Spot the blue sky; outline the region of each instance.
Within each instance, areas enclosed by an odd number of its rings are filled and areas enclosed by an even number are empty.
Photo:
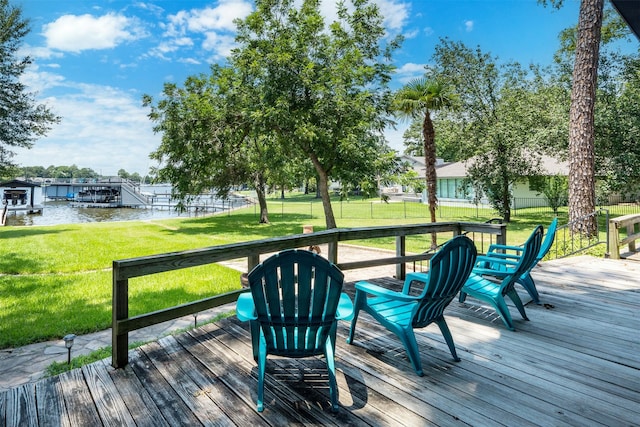
[[[211,62],[222,62],[234,45],[234,19],[244,17],[253,10],[253,0],[144,0],[140,1],[100,0],[13,0],[12,4],[20,5],[26,18],[30,19],[32,31],[24,40],[24,53],[30,55],[35,61],[22,80],[63,120],[30,150],[19,150],[15,160],[22,166],[74,165],[91,168],[104,175],[115,175],[120,168],[145,175],[154,162],[147,155],[159,146],[161,135],[152,132],[147,109],[141,106],[142,94],[158,97],[165,81],[182,84],[187,76],[207,72]],[[392,83],[395,88],[423,73],[441,36],[463,42],[471,47],[479,46],[504,61],[515,60],[523,64],[549,64],[558,45],[558,32],[577,23],[579,0],[566,0],[562,10],[541,7],[535,0],[376,0],[385,16],[385,25],[390,35],[401,33],[407,37],[402,47],[393,57],[398,70]],[[402,150],[401,135],[407,125],[401,123],[397,130],[388,130],[387,137],[392,147]],[[324,1],[323,7],[326,18],[334,16],[334,1]]]

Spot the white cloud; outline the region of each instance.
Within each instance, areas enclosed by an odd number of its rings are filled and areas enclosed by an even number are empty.
[[[378,6],[380,13],[383,18],[383,24],[389,33],[396,34],[402,31],[409,18],[411,6],[410,2],[395,0],[373,0]],[[321,13],[324,18],[327,25],[338,19],[336,5],[334,1],[322,1],[320,7]],[[299,7],[302,3],[301,0],[297,0],[295,4]],[[347,4],[350,11],[352,7],[352,4]]]
[[[217,6],[200,9],[184,10],[168,17],[168,22],[160,25],[164,30],[164,35],[167,39],[156,48],[150,51],[150,55],[167,59],[166,54],[190,45],[183,41],[188,40],[195,45],[195,40],[203,36],[201,48],[206,51],[214,52],[212,59],[218,60],[228,56],[235,45],[235,39],[234,34],[236,30],[235,19],[242,19],[252,12],[252,3],[244,0],[221,0]],[[188,62],[200,62],[196,59],[189,58]]]
[[[26,44],[19,50],[19,56],[29,56],[34,59],[46,59],[59,58],[63,57],[63,53],[55,51],[47,47],[42,46],[36,47]]]
[[[190,31],[197,32],[206,32],[212,30],[234,32],[237,28],[233,21],[238,18],[242,19],[251,13],[253,8],[251,3],[243,0],[222,0],[216,8],[208,8],[192,11],[188,17],[187,21],[187,25]]]
[[[414,29],[405,33],[404,34],[405,39],[412,39],[417,37],[420,33],[420,32],[418,29]]]
[[[163,14],[164,10],[162,7],[149,3],[141,2],[137,2],[132,5],[140,9],[148,11],[155,15],[159,17]]]
[[[228,57],[231,53],[231,49],[236,46],[235,39],[233,36],[225,35],[220,35],[214,32],[210,32],[206,34],[206,38],[202,45],[203,49],[216,52],[213,59],[220,59]]]
[[[393,32],[401,31],[409,17],[411,3],[394,0],[377,0],[376,2],[378,5],[381,13],[384,18],[384,24],[387,29]]]
[[[464,20],[465,31],[469,32],[473,31],[474,27],[474,21],[472,20],[466,20],[465,22]]]
[[[400,82],[404,84],[415,78],[424,76],[425,72],[425,64],[406,63],[396,69],[396,74]]]
[[[54,112],[62,117],[61,123],[54,126],[47,136],[37,141],[31,150],[16,150],[17,154],[14,160],[23,166],[76,165],[80,167],[87,167],[107,175],[116,175],[119,169],[145,174],[152,163],[148,154],[159,146],[160,135],[155,135],[152,130],[153,125],[147,117],[148,111],[140,105],[140,101],[138,97],[113,87],[87,84],[68,84],[74,91],[61,96],[42,99]]]
[[[77,53],[86,50],[113,48],[123,42],[135,40],[145,36],[145,32],[136,19],[130,18],[120,15],[111,13],[97,17],[88,14],[82,15],[65,15],[50,23],[43,26],[43,34],[48,48]]]
[[[194,9],[190,11],[181,11],[168,17],[168,24],[163,25],[165,29],[165,35],[169,37],[176,37],[184,35],[188,33],[207,33],[212,31],[227,32],[235,32],[236,28],[233,20],[245,18],[252,10],[252,3],[242,0],[222,0],[215,8],[209,7],[202,9]]]
[[[23,74],[20,79],[20,80],[27,88],[29,92],[35,92],[40,93],[48,89],[56,87],[64,84],[65,79],[62,75],[44,71],[39,71],[39,67],[32,65]]]
[[[202,62],[194,58],[183,58],[179,60],[180,62],[193,65],[198,65],[202,63]]]
[[[195,44],[192,39],[188,37],[179,37],[164,41],[159,44],[159,45],[149,51],[147,55],[153,57],[159,58],[165,60],[169,60],[167,54],[174,52],[186,47],[191,47]]]

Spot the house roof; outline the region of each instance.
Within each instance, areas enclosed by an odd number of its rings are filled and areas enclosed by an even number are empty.
[[[467,167],[469,160],[468,161],[444,163],[440,165],[436,166],[437,178],[463,178],[467,177]],[[569,169],[568,162],[559,160],[549,156],[541,156],[541,167],[544,172],[549,175],[562,175],[567,176]],[[425,170],[424,163],[414,165],[414,169],[422,179],[425,177]]]
[[[40,187],[40,184],[37,183],[18,180],[12,180],[6,182],[0,183],[0,187],[7,188],[28,187]]]
[[[636,0],[610,0],[614,7],[626,22],[635,35],[640,39],[640,1]]]

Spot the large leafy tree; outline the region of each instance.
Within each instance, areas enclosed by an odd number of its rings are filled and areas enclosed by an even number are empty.
[[[476,190],[476,195],[484,194],[506,221],[510,221],[513,184],[523,177],[541,174],[540,159],[544,146],[549,140],[563,137],[563,109],[555,106],[557,94],[553,85],[549,86],[538,69],[524,70],[516,63],[499,65],[498,60],[479,48],[473,50],[461,43],[444,39],[436,47],[434,58],[437,72],[452,85],[459,99],[457,112],[437,115],[436,126],[448,129],[440,137],[449,139],[444,145],[459,144],[461,156],[467,160],[469,177]]]
[[[15,153],[12,148],[24,147],[29,148],[33,146],[34,141],[45,135],[52,125],[58,122],[59,118],[49,110],[47,106],[37,102],[35,93],[29,92],[27,87],[21,82],[20,78],[31,63],[31,57],[20,57],[18,51],[24,38],[30,30],[28,20],[23,18],[21,9],[10,5],[8,0],[0,0],[0,176],[8,176],[10,169],[16,166],[11,160]]]
[[[277,135],[264,132],[260,120],[255,118],[252,88],[239,80],[239,75],[233,68],[213,65],[209,75],[190,76],[182,88],[172,83],[165,84],[162,97],[157,103],[148,95],[143,96],[143,104],[151,108],[150,119],[156,123],[154,130],[162,133],[162,144],[151,154],[151,158],[158,160],[160,166],[155,172],[158,180],[172,183],[173,196],[181,201],[181,207],[197,194],[213,189],[222,197],[226,196],[234,185],[249,183],[256,191],[260,208],[260,222],[265,223],[269,222],[266,198],[266,187],[271,167],[281,156],[277,144]]]
[[[397,92],[394,99],[393,107],[396,112],[404,117],[413,118],[420,117],[422,121],[422,131],[423,151],[425,159],[425,174],[430,215],[431,222],[436,222],[437,191],[436,153],[435,130],[431,116],[432,112],[452,106],[455,98],[452,92],[438,80],[431,81],[424,78],[419,78],[411,81]],[[432,233],[432,248],[437,247],[437,239],[435,233]]]
[[[316,172],[319,192],[322,198],[327,228],[336,228],[336,223],[331,204],[329,189],[331,180],[342,180],[358,173],[368,173],[375,168],[375,160],[389,150],[382,136],[390,99],[390,93],[387,86],[392,68],[389,61],[391,52],[397,43],[381,46],[386,35],[377,6],[368,0],[353,0],[348,8],[345,2],[337,2],[337,20],[325,26],[318,0],[264,0],[256,2],[256,10],[244,20],[238,23],[237,49],[231,54],[230,63],[237,68],[243,82],[255,90],[253,115],[260,120],[264,132],[277,135],[284,152],[294,161],[302,156],[310,160]]]
[[[636,200],[640,194],[640,136],[640,58],[636,57],[618,58],[614,62],[622,67],[617,79],[600,89],[598,95],[598,106],[595,119],[596,141],[596,174],[602,181],[598,188],[604,194],[615,192]],[[600,79],[603,74],[601,65],[599,73]]]

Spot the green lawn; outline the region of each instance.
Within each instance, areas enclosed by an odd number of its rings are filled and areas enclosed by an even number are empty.
[[[285,200],[269,199],[271,225],[257,224],[257,214],[253,207],[222,215],[196,218],[180,218],[146,221],[74,224],[54,226],[10,227],[0,228],[0,348],[20,346],[34,342],[60,338],[68,333],[81,334],[102,330],[111,326],[111,265],[114,260],[301,233],[303,224],[311,224],[316,232],[325,229],[321,203],[308,196],[295,196]],[[132,279],[130,283],[130,310],[133,315],[177,305],[239,288],[239,272],[216,264]],[[426,222],[426,217],[406,217],[395,211],[399,218],[363,218],[370,214],[372,203],[342,203],[342,217],[336,215],[338,226],[347,228],[376,225],[393,225]],[[508,241],[513,244],[524,242],[536,224],[549,224],[552,214],[531,212],[517,215],[508,226]],[[479,216],[476,208],[457,219],[442,218],[447,221],[455,220],[481,222],[495,215],[488,211]],[[423,252],[431,241],[426,236],[407,240],[407,251]],[[351,243],[393,249],[396,241],[391,238]],[[376,209],[400,209],[402,204],[395,206],[377,203]],[[565,214],[559,222],[567,223]],[[451,236],[440,236],[442,242]],[[308,214],[312,204],[314,215]],[[348,208],[351,213],[343,215]]]

